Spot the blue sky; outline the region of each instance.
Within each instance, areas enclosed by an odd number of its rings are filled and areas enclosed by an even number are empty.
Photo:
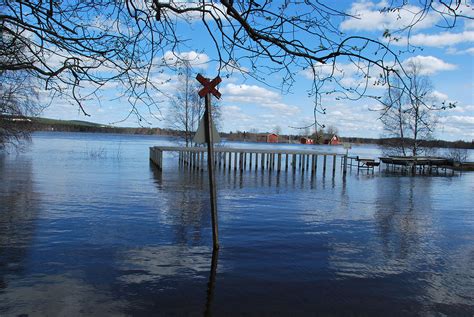
[[[401,61],[415,60],[423,66],[423,72],[432,80],[434,87],[433,97],[440,101],[457,102],[457,108],[437,113],[437,127],[434,138],[453,140],[460,139],[470,141],[474,139],[474,44],[474,21],[460,21],[455,28],[439,28],[435,26],[443,22],[438,15],[428,15],[411,33],[410,43],[419,47],[399,56]],[[286,133],[296,134],[303,132],[292,128],[306,125],[312,122],[314,97],[308,97],[308,91],[311,87],[312,79],[303,71],[299,71],[295,76],[296,81],[288,93],[275,88],[281,82],[281,74],[275,74],[267,77],[265,83],[234,73],[228,79],[224,70],[221,74],[223,81],[219,88],[223,96],[220,105],[222,112],[221,131],[246,131],[253,129],[263,132],[272,131],[277,125]],[[84,120],[107,124],[114,123],[119,126],[134,126],[167,127],[167,101],[165,96],[156,96],[161,102],[160,111],[152,110],[154,116],[147,115],[149,109],[141,109],[141,113],[148,119],[148,123],[139,122],[134,115],[125,120],[130,107],[126,100],[121,97],[120,87],[111,84],[102,90],[98,100],[92,100],[85,105],[90,117],[86,117],[79,112],[75,104],[65,99],[55,99],[42,115],[49,118]],[[317,117],[322,124],[336,126],[341,136],[380,137],[383,131],[377,113],[370,110],[379,107],[376,101],[367,98],[354,101],[337,98],[333,95],[325,95],[321,101],[328,112],[324,115]],[[381,39],[385,29],[400,26],[408,17],[404,15],[399,18],[392,14],[383,14],[378,11],[386,4],[382,2],[361,1],[363,2],[339,2],[340,8],[358,17],[337,21],[339,29],[347,34],[364,35]],[[192,39],[178,52],[167,51],[162,58],[172,63],[175,54],[191,59],[195,71],[205,73],[209,78],[217,75],[216,55],[209,38],[198,23],[180,24],[180,34],[185,38]],[[166,71],[162,73],[156,72],[153,79],[167,95],[173,93],[177,86],[177,79],[175,74]],[[344,82],[349,85],[357,83],[358,79],[350,65],[341,61],[338,65],[345,73]],[[405,34],[400,34],[400,40],[393,48],[403,50],[407,47]],[[380,88],[370,89],[371,94],[382,95],[384,90]],[[469,15],[473,16],[471,7],[466,9]]]

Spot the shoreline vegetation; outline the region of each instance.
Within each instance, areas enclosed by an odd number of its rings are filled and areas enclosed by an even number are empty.
[[[167,128],[131,127],[117,127],[84,121],[76,120],[63,120],[44,118],[32,118],[24,118],[15,122],[20,127],[33,132],[40,131],[71,132],[106,133],[129,134],[152,135],[175,136],[177,137],[184,136],[184,131],[181,131]],[[259,142],[266,143],[266,137],[270,132],[255,133],[244,131],[238,131],[236,132],[220,132],[221,137],[231,141],[250,142]],[[449,148],[474,149],[474,141],[468,142],[460,140],[456,141],[434,140],[423,141],[425,147],[438,148]],[[388,146],[398,140],[395,138],[374,138],[348,137],[340,136],[342,143],[361,144],[372,144],[384,146]],[[300,137],[307,137],[303,135],[289,134],[291,135],[280,135],[277,143],[299,143]]]

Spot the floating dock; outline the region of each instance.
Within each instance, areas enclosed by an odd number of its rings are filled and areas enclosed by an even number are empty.
[[[431,174],[435,170],[437,174],[440,168],[446,172],[447,169],[456,170],[463,170],[463,166],[464,164],[465,170],[469,170],[470,163],[460,163],[456,164],[452,160],[445,158],[437,157],[415,156],[408,157],[398,156],[390,156],[386,157],[380,157],[380,161],[386,165],[387,170],[391,170],[400,169],[404,171],[406,170],[410,170],[415,173],[418,171],[420,173],[426,173]]]
[[[221,147],[214,147],[214,163],[217,168],[239,171],[252,170],[265,170],[279,172],[285,171],[296,172],[296,170],[316,173],[319,167],[325,174],[328,167],[332,169],[333,177],[336,173],[337,159],[341,160],[339,164],[343,170],[343,175],[345,175],[347,170],[347,157],[345,154],[329,153],[324,153],[316,151],[306,150],[256,149],[233,148]],[[165,152],[173,152],[177,153],[179,164],[187,166],[191,169],[204,170],[207,165],[207,147],[180,147],[156,146],[150,148],[150,159],[161,171],[163,168],[163,156]]]

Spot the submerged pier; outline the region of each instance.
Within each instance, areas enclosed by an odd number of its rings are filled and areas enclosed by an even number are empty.
[[[316,173],[319,167],[325,173],[328,168],[332,168],[332,174],[335,175],[337,165],[342,166],[344,176],[347,170],[347,157],[345,154],[329,153],[323,153],[318,151],[304,150],[260,149],[228,148],[226,147],[214,147],[214,163],[217,168],[237,171],[256,170],[265,170],[278,172],[296,172],[296,170]],[[150,148],[150,159],[161,171],[163,168],[163,157],[166,152],[172,152],[177,153],[178,164],[187,166],[191,169],[202,170],[206,169],[207,155],[207,147],[182,147],[156,146]],[[341,161],[337,163],[338,158]]]

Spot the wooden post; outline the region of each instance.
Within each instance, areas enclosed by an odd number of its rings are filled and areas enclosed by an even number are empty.
[[[201,167],[201,171],[204,171],[204,154],[206,153],[202,152],[201,153],[201,158],[200,156],[201,161],[200,165]]]
[[[289,157],[288,152],[285,157],[285,171],[288,171],[288,163]]]
[[[326,172],[326,165],[327,155],[324,155],[323,158],[323,174],[327,173]]]
[[[282,157],[281,153],[278,153],[278,157],[277,170],[278,174],[281,170],[281,161]]]
[[[243,170],[243,154],[241,151],[239,154],[239,166],[241,173]]]
[[[237,154],[238,156],[237,152],[238,151],[234,152],[234,169],[236,172],[237,168]]]
[[[332,169],[333,177],[335,176],[336,166],[336,155],[333,155],[333,164]]]
[[[198,170],[200,169],[200,154],[201,154],[200,152],[196,152],[195,155],[196,156],[195,163],[195,169]]]
[[[206,106],[205,115],[205,134],[207,146],[208,158],[208,171],[210,192],[211,208],[212,231],[213,241],[213,248],[219,248],[218,235],[217,207],[217,197],[215,180],[214,171],[214,166],[213,162],[214,154],[212,134],[212,124],[211,101],[211,97],[209,93],[205,95],[205,108]]]
[[[264,170],[265,166],[265,153],[262,152],[261,155],[261,167],[262,171]]]
[[[160,150],[159,152],[160,158],[160,168],[162,171],[163,167],[163,151]]]
[[[250,152],[249,155],[249,171],[251,171],[252,167],[252,154],[254,153]]]
[[[256,151],[255,156],[255,171],[258,171],[258,154]]]
[[[343,172],[343,176],[345,177],[347,173],[347,155],[348,154],[344,155],[344,163]]]

